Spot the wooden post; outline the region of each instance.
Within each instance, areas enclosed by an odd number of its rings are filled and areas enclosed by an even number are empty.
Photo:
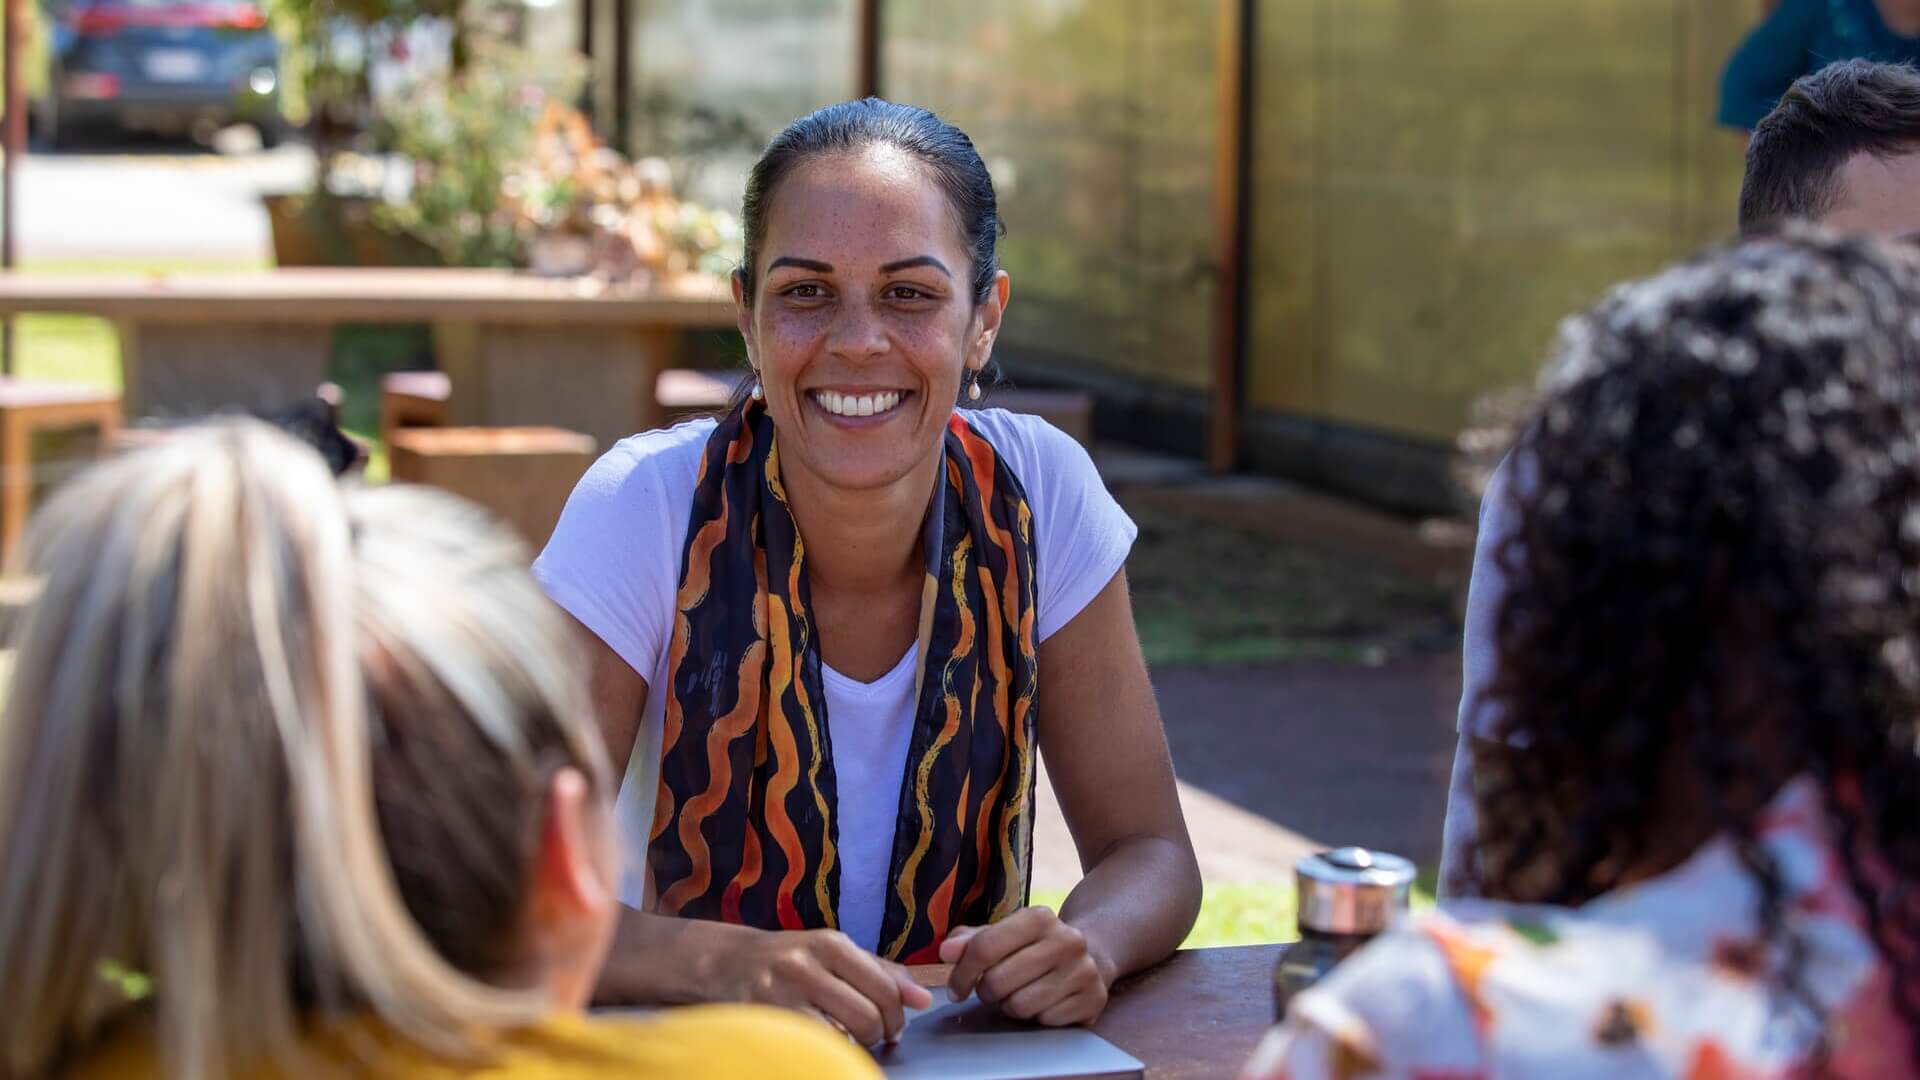
[[[611,127],[606,133],[607,144],[625,153],[631,152],[632,75],[632,0],[612,0],[614,17],[612,30],[613,92]]]
[[[1216,473],[1230,472],[1238,465],[1246,319],[1246,230],[1249,207],[1249,192],[1254,0],[1219,0],[1216,95],[1212,260],[1218,271],[1215,280],[1207,455],[1209,468]]]
[[[11,272],[16,266],[17,183],[20,161],[25,152],[26,120],[20,43],[23,32],[23,7],[27,0],[5,0],[4,49],[0,51],[0,63],[4,63],[4,99],[0,104],[4,112],[4,164],[0,168],[0,244],[0,270]],[[0,326],[0,375],[11,377],[15,369],[15,320],[7,317]]]
[[[856,73],[855,96],[861,98],[880,95],[881,60],[880,11],[883,0],[858,0],[856,7]]]
[[[595,20],[598,16],[595,0],[575,0],[575,10],[578,21],[577,30],[577,50],[584,60],[587,76],[580,89],[577,105],[593,127],[598,131],[603,119],[598,114],[595,85],[599,76],[599,65],[595,55],[596,45]]]

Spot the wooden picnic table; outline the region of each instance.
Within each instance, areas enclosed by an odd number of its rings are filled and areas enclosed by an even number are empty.
[[[268,410],[311,396],[326,377],[334,327],[342,324],[421,323],[432,325],[436,359],[452,380],[449,421],[457,425],[559,425],[591,434],[602,444],[658,424],[663,415],[654,401],[655,378],[672,364],[680,336],[688,329],[732,327],[733,307],[723,285],[708,280],[664,289],[607,285],[588,279],[551,279],[513,271],[474,269],[291,268],[248,274],[55,275],[0,273],[0,316],[34,312],[71,312],[113,320],[120,334],[126,411],[130,417],[192,416],[227,409]]]
[[[1272,977],[1281,944],[1183,950],[1161,965],[1115,984],[1105,1013],[1091,1030],[1144,1063],[1147,1080],[1187,1080],[1236,1076],[1274,1020]],[[948,967],[915,968],[915,976],[926,985],[943,985]],[[979,1023],[999,1027],[1019,1027],[1016,1022],[983,1014]]]

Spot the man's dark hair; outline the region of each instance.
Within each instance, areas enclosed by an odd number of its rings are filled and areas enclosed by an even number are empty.
[[[1817,219],[1832,209],[1838,195],[1837,176],[1845,162],[1864,152],[1887,158],[1920,148],[1920,70],[1904,65],[1854,59],[1836,62],[1796,81],[1754,131],[1747,154],[1739,207],[1740,230],[1749,233],[1789,219]]]

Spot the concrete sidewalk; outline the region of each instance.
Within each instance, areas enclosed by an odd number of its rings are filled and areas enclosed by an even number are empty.
[[[1408,632],[1406,604],[1368,609],[1362,607],[1325,626],[1309,618],[1275,619],[1280,628],[1318,634],[1292,660],[1223,666],[1157,666],[1151,671],[1203,876],[1210,883],[1290,883],[1293,864],[1304,853],[1334,844],[1363,844],[1407,855],[1428,868],[1437,864],[1452,754],[1460,671],[1456,620],[1415,612],[1422,624]],[[1457,614],[1470,568],[1473,532],[1464,519],[1413,521],[1384,514],[1279,480],[1251,476],[1208,477],[1190,462],[1103,444],[1094,455],[1111,488],[1131,512],[1158,527],[1140,541],[1174,545],[1160,551],[1134,551],[1136,608],[1144,624],[1155,620],[1146,603],[1180,610],[1218,601],[1220,588],[1142,589],[1151,566],[1200,567],[1236,600],[1287,604],[1297,598],[1239,565],[1189,559],[1189,552],[1216,552],[1222,531],[1233,534],[1245,561],[1284,567],[1292,562],[1354,577],[1351,591],[1336,580],[1332,593],[1341,598],[1384,575],[1431,590]],[[1049,784],[1040,785],[1034,885],[1043,891],[1068,889],[1081,875],[1076,853]],[[1314,655],[1342,633],[1352,633],[1362,660]],[[1330,591],[1325,581],[1298,589],[1301,602],[1326,603]],[[1164,535],[1166,522],[1186,522],[1194,536]]]
[[[1361,844],[1407,855],[1425,867],[1436,866],[1454,741],[1453,719],[1459,680],[1457,655],[1442,653],[1393,661],[1379,668],[1333,662],[1300,662],[1245,669],[1171,669],[1152,673],[1180,784],[1183,809],[1207,883],[1290,883],[1292,867],[1301,855],[1327,846]],[[1065,890],[1081,877],[1078,859],[1049,783],[1039,787],[1034,876],[1035,889]]]

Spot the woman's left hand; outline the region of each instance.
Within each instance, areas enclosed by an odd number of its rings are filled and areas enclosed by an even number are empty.
[[[1092,1023],[1104,1011],[1112,978],[1112,965],[1101,958],[1083,931],[1061,920],[1050,908],[1030,906],[991,926],[955,928],[939,949],[941,961],[954,964],[948,986],[956,1001],[974,993],[1010,1017],[1056,1026]]]

